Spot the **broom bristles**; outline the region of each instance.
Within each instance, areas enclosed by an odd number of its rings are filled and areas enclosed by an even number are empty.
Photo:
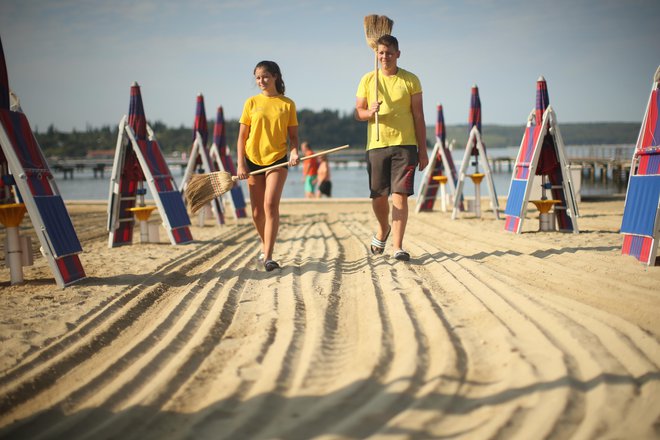
[[[185,195],[187,203],[193,214],[200,210],[205,205],[233,188],[234,182],[230,173],[222,171],[206,174],[196,174],[192,175],[185,190]]]
[[[381,16],[373,14],[364,17],[364,26],[366,39],[368,44],[373,50],[377,50],[377,42],[380,37],[391,33],[394,21],[383,15]]]

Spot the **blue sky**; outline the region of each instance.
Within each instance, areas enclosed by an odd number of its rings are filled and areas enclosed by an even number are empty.
[[[0,0],[0,31],[11,83],[33,127],[43,131],[52,123],[61,131],[117,124],[128,109],[130,84],[136,80],[141,86],[147,119],[173,126],[192,126],[197,93],[204,94],[207,117],[214,120],[217,107],[223,105],[226,118],[238,119],[245,98],[258,92],[252,74],[255,63],[264,59],[275,60],[282,68],[288,94],[300,109],[352,111],[360,75],[373,68],[373,54],[364,40],[363,17],[371,13],[386,15],[394,20],[393,34],[399,38],[402,54],[398,65],[417,74],[423,83],[426,125],[434,125],[436,103],[442,103],[447,124],[467,123],[471,84],[479,85],[485,131],[489,124],[522,125],[535,103],[535,80],[544,74],[559,122],[641,122],[655,70],[660,63],[660,0],[456,0],[358,1],[170,0]]]

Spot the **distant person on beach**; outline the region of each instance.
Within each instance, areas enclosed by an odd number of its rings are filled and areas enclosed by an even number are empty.
[[[288,173],[288,166],[279,167],[261,174],[249,175],[249,173],[277,164],[287,164],[292,167],[299,163],[298,142],[298,123],[295,102],[284,96],[285,86],[279,66],[274,61],[261,61],[256,66],[253,72],[257,86],[261,89],[261,93],[246,99],[241,117],[237,146],[237,175],[239,179],[247,179],[251,205],[253,222],[260,237],[262,246],[262,252],[259,258],[267,272],[281,267],[271,258],[280,223],[279,206],[283,189]]]
[[[303,160],[303,177],[305,197],[308,198],[314,198],[317,184],[318,163],[317,158]],[[304,156],[309,156],[315,154],[307,141],[301,142],[301,149]]]
[[[376,78],[373,70],[361,77],[356,96],[356,118],[361,121],[368,121],[367,154],[367,166],[372,207],[378,223],[378,228],[371,241],[371,253],[382,254],[391,231],[395,259],[405,261],[410,260],[410,254],[404,250],[402,245],[408,217],[408,197],[414,193],[414,175],[416,165],[422,170],[428,165],[428,154],[426,146],[426,129],[424,120],[421,83],[416,75],[397,66],[400,55],[398,40],[390,35],[384,35],[377,41],[377,55],[381,67]],[[392,225],[389,224],[389,194],[392,194]],[[375,123],[375,113],[379,114],[379,128]],[[376,79],[378,83],[378,97],[374,91]]]
[[[316,194],[317,198],[321,198],[322,196],[331,197],[332,187],[331,176],[328,158],[324,155],[319,157],[318,172],[317,171],[318,188]]]

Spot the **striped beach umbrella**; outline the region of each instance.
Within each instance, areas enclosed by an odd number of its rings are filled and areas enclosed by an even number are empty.
[[[135,134],[137,141],[147,141],[147,124],[141,94],[140,87],[137,82],[133,82],[130,91],[130,97],[128,117],[128,124],[132,129]],[[124,178],[123,181],[128,185],[132,185],[131,181],[135,182],[144,181],[145,177],[135,153],[132,148],[127,148],[124,161],[124,165],[122,173]]]
[[[213,138],[213,143],[218,147],[220,156],[225,156],[227,153],[226,132],[225,125],[223,107],[219,106],[217,110],[216,119],[214,127]]]
[[[128,123],[135,133],[137,140],[147,140],[146,118],[143,105],[140,88],[137,82],[134,82],[131,87],[130,94],[130,99],[128,117]]]
[[[200,134],[202,141],[202,149],[197,156],[195,164],[197,168],[203,168],[202,159],[202,154],[207,155],[208,135],[208,125],[206,117],[204,99],[201,93],[196,97],[196,108],[195,117],[193,125],[193,144],[198,132]]]
[[[9,94],[9,90],[7,70],[1,38],[0,40],[0,109],[8,110],[10,105]]]
[[[538,124],[539,126],[542,122],[543,115],[549,104],[549,98],[546,80],[545,80],[543,76],[540,76],[537,81],[536,98],[535,117],[537,126]]]
[[[471,98],[469,115],[468,122],[468,134],[475,125],[479,133],[481,133],[481,105],[478,88],[476,84],[474,84],[471,89]],[[471,151],[471,155],[478,156],[479,154],[476,142]]]
[[[446,132],[443,113],[443,107],[440,103],[437,106],[437,117],[435,131],[437,141],[443,146],[445,145],[446,137]]]
[[[556,173],[560,165],[555,143],[553,136],[547,133],[542,141],[541,148],[535,173],[537,175],[550,175]],[[537,79],[536,95],[535,118],[537,126],[542,125],[543,115],[549,104],[549,95],[546,81],[542,75]]]
[[[193,127],[193,142],[195,139],[197,131],[200,133],[204,147],[206,148],[208,144],[208,128],[205,110],[204,99],[201,93],[197,97],[196,106],[196,110],[194,122]]]
[[[479,95],[479,91],[476,84],[471,87],[471,98],[469,115],[468,126],[468,131],[471,131],[472,127],[476,126],[478,131],[481,133],[481,104]]]

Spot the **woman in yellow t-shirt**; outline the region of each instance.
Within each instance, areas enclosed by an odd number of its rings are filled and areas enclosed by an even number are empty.
[[[262,243],[262,253],[259,258],[263,261],[265,271],[271,271],[280,267],[272,258],[274,246],[279,227],[279,206],[283,188],[288,174],[288,167],[282,167],[274,169],[262,174],[250,175],[248,174],[275,164],[286,163],[291,166],[299,164],[298,141],[298,124],[295,103],[290,99],[284,96],[285,86],[279,66],[274,61],[262,61],[255,66],[254,73],[256,83],[262,92],[246,100],[240,120],[239,133],[237,145],[237,175],[239,179],[247,179],[252,211],[252,218]]]

